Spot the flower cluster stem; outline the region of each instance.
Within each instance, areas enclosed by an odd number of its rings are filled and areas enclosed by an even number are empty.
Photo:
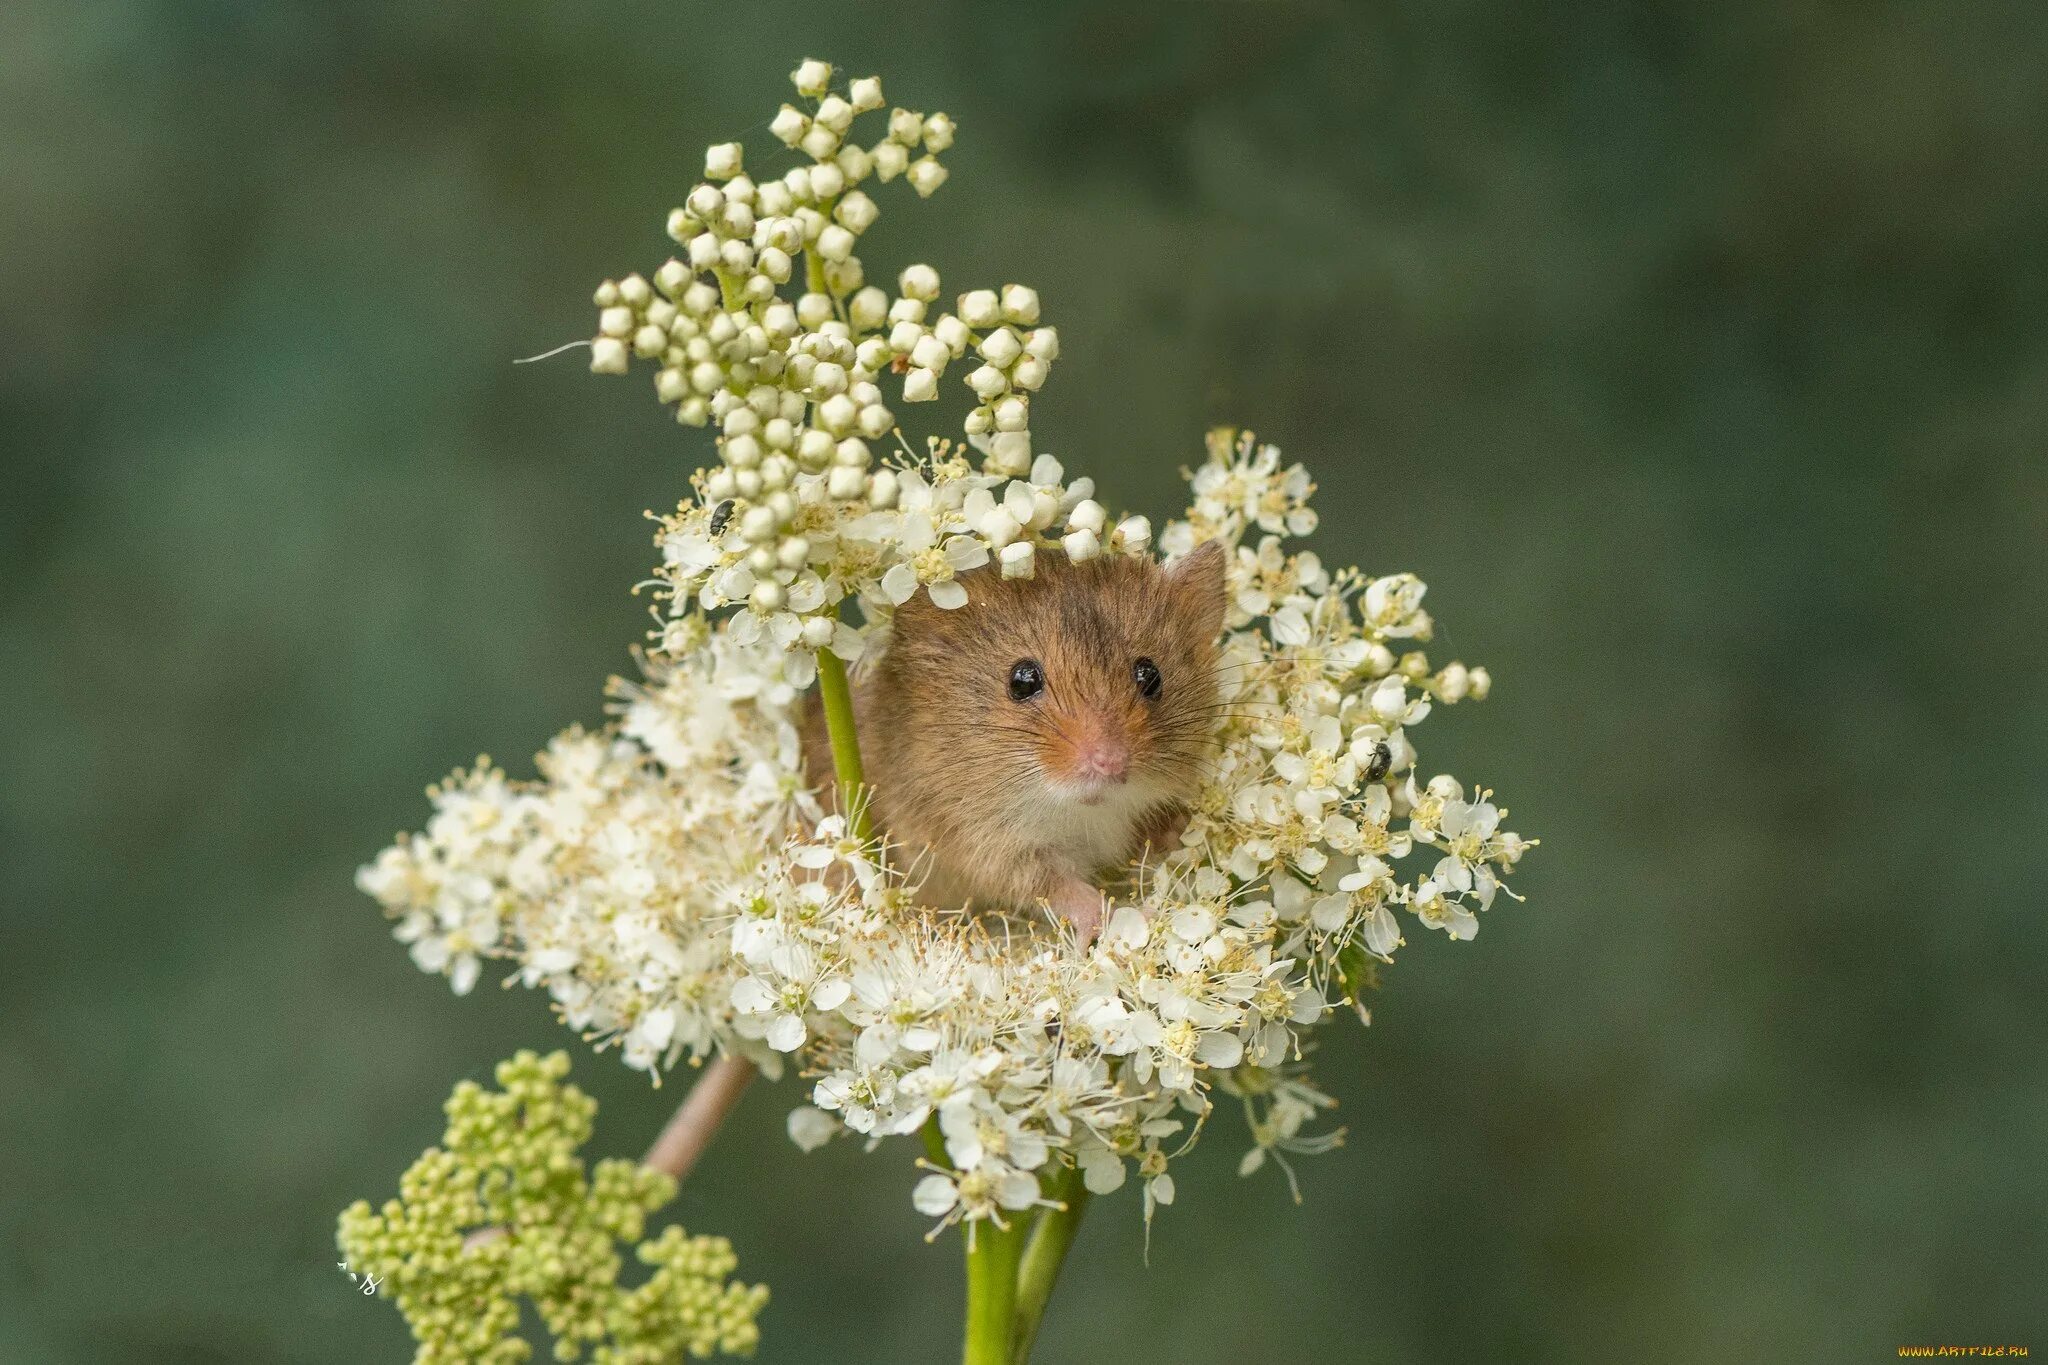
[[[1012,1365],[1026,1365],[1046,1308],[1065,1259],[1075,1239],[1090,1196],[1076,1169],[1060,1170],[1052,1177],[1050,1195],[1057,1203],[1040,1213],[1023,1253],[1019,1269]]]
[[[966,1240],[967,1311],[962,1365],[1016,1365],[1015,1338],[1019,1265],[1026,1237],[1021,1220],[1005,1230],[988,1220],[974,1226]]]
[[[871,837],[864,788],[864,778],[850,685],[844,664],[829,648],[818,651],[818,681],[839,792],[840,809],[847,812],[854,836],[864,842]]]
[[[729,1054],[718,1057],[705,1069],[642,1161],[644,1165],[667,1173],[679,1181],[687,1176],[756,1073],[755,1065],[736,1055]]]

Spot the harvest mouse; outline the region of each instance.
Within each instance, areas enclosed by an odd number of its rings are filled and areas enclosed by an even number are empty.
[[[1103,557],[1079,563],[1041,550],[1033,579],[1004,579],[993,564],[961,576],[968,604],[946,611],[921,594],[898,609],[885,653],[855,689],[856,721],[874,825],[891,843],[926,903],[1030,909],[1044,902],[1071,922],[1084,946],[1097,934],[1105,907],[1097,879],[1153,848],[1175,844],[1211,761],[1218,696],[1216,643],[1225,611],[1225,547],[1210,541],[1168,567],[1146,556]],[[803,726],[806,771],[829,792],[832,767],[821,702],[812,697]]]

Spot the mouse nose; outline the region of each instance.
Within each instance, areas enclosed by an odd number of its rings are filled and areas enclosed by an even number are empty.
[[[1130,767],[1130,753],[1128,745],[1118,739],[1100,735],[1089,738],[1077,747],[1075,769],[1077,776],[1087,779],[1110,782],[1122,782],[1127,778]]]

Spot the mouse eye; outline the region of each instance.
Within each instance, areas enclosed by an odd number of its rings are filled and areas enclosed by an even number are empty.
[[[1160,695],[1163,683],[1159,669],[1151,659],[1141,657],[1134,662],[1133,667],[1134,680],[1142,696],[1148,700],[1155,699]]]
[[[1024,702],[1036,697],[1045,688],[1044,670],[1036,660],[1024,659],[1014,663],[1010,671],[1008,683],[1010,695],[1013,701]]]

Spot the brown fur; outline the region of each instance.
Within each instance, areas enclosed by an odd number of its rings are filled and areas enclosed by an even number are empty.
[[[1168,844],[1177,834],[1211,757],[1217,696],[1215,647],[1225,604],[1223,547],[1210,543],[1168,569],[1144,557],[1105,557],[1078,564],[1041,551],[1034,579],[1004,580],[992,565],[962,576],[970,602],[955,611],[937,609],[922,592],[898,611],[886,653],[855,693],[856,715],[874,822],[900,849],[897,857],[921,876],[923,899],[938,905],[978,904],[1024,909],[1046,900],[1073,917],[1086,940],[1101,905],[1092,888],[1106,868],[1139,857],[1149,839]],[[1090,804],[1055,788],[1073,769],[1075,745],[1096,732],[1122,740],[1130,751],[1129,777]],[[814,783],[829,788],[832,768],[821,706],[814,696],[804,719],[805,763]],[[1045,671],[1044,693],[1021,704],[1008,693],[1011,668],[1020,659],[1036,659]],[[1156,700],[1142,698],[1131,669],[1140,656],[1155,661],[1164,683]]]

